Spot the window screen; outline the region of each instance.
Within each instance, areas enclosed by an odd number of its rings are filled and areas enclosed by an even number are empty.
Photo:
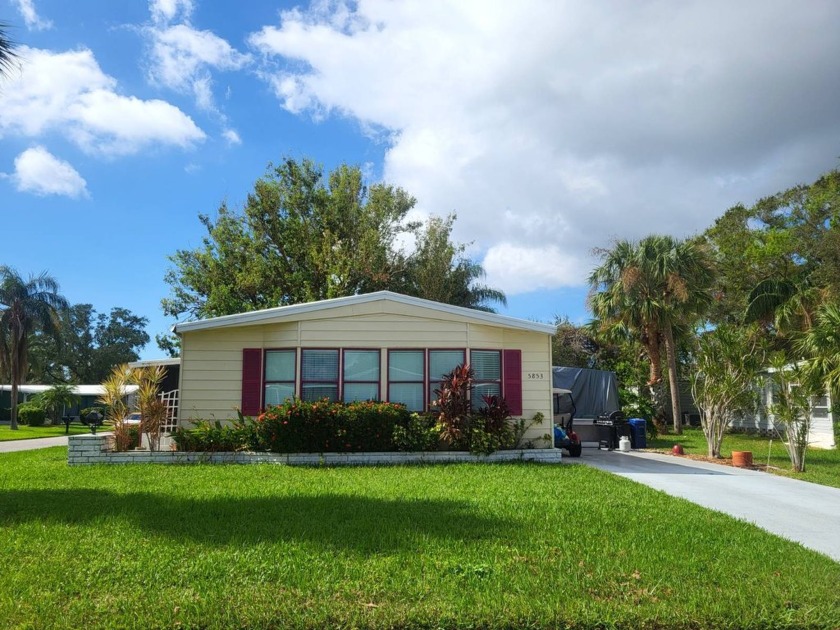
[[[282,404],[288,398],[294,398],[295,392],[296,350],[265,351],[264,402],[265,406]]]
[[[421,350],[393,350],[388,352],[388,401],[403,404],[411,411],[425,411],[424,391],[425,353]]]
[[[429,352],[429,370],[428,377],[430,406],[438,398],[434,391],[440,388],[440,382],[442,377],[464,363],[464,350],[433,350]]]
[[[345,350],[344,354],[343,375],[343,402],[349,402],[361,400],[379,400],[380,366],[380,350]]]

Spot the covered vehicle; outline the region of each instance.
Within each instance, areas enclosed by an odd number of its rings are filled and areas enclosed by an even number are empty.
[[[600,442],[600,432],[594,421],[601,416],[612,413],[620,409],[617,378],[614,372],[590,369],[556,366],[552,368],[553,388],[570,391],[575,405],[574,421],[575,431],[584,445],[597,446]]]

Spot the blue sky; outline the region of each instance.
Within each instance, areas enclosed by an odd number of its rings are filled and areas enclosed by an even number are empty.
[[[222,201],[237,209],[269,162],[287,156],[312,158],[329,168],[341,162],[362,165],[369,177],[402,186],[418,198],[417,218],[457,211],[456,239],[473,243],[469,253],[485,265],[488,283],[508,292],[508,315],[543,321],[562,315],[585,322],[585,278],[594,263],[592,248],[658,231],[685,236],[701,231],[735,202],[750,202],[836,167],[840,148],[840,4],[813,0],[805,13],[793,2],[625,2],[485,1],[311,2],[176,0],[126,1],[0,0],[0,17],[21,49],[21,68],[0,83],[0,261],[25,273],[50,271],[72,303],[88,302],[101,312],[120,305],[148,318],[151,337],[172,326],[158,305],[169,289],[163,280],[172,252],[198,246],[203,235],[197,213],[213,214]],[[143,352],[144,359],[161,355],[152,342]]]

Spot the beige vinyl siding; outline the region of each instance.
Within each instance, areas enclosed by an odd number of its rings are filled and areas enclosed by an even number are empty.
[[[182,336],[181,417],[185,419],[234,419],[241,403],[242,353],[243,348],[281,349],[286,348],[381,348],[381,390],[383,397],[387,395],[387,350],[402,348],[432,349],[465,348],[498,350],[517,349],[522,351],[523,376],[522,381],[523,417],[529,419],[539,411],[546,419],[542,425],[530,427],[525,437],[536,442],[534,446],[548,446],[541,439],[551,432],[550,342],[548,334],[474,323],[467,318],[392,302],[374,302],[336,308],[303,315],[293,321],[244,325],[184,332]],[[544,374],[544,380],[528,380],[527,373]]]

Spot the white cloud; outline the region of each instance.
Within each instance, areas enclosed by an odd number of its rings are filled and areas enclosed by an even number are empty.
[[[0,135],[11,132],[31,137],[38,137],[49,132],[55,132],[66,136],[87,152],[114,155],[135,153],[151,145],[173,145],[186,148],[204,139],[205,135],[192,119],[176,107],[161,100],[146,100],[118,94],[116,80],[102,72],[91,51],[86,49],[59,53],[21,46],[20,54],[24,62],[20,76],[8,82],[0,96]]]
[[[197,30],[188,22],[192,8],[191,3],[180,3],[189,7],[179,11],[184,23],[173,24],[169,23],[179,14],[177,3],[157,0],[150,4],[154,25],[144,30],[150,46],[149,77],[152,82],[180,92],[192,92],[200,108],[213,111],[215,107],[212,91],[212,71],[237,71],[251,62],[250,56],[237,51],[224,39],[207,30]]]
[[[180,15],[184,19],[189,19],[194,9],[193,0],[151,0],[149,6],[152,17],[155,22],[167,22],[171,21]]]
[[[86,182],[76,170],[67,162],[57,158],[44,148],[39,145],[26,150],[15,159],[15,171],[11,178],[19,191],[32,193],[43,196],[50,195],[57,195],[75,198],[88,196]]]
[[[816,1],[805,11],[791,3],[696,0],[683,3],[579,3],[539,0],[505,3],[409,0],[396,2],[315,2],[310,9],[283,12],[278,25],[267,26],[251,36],[248,42],[267,58],[261,71],[285,109],[314,116],[341,115],[387,133],[384,179],[403,186],[419,199],[423,213],[458,213],[454,237],[481,245],[489,283],[513,292],[584,284],[592,246],[607,246],[612,237],[637,238],[653,231],[685,235],[705,228],[732,203],[756,199],[836,166],[840,119],[838,3]]]
[[[222,134],[224,138],[229,145],[238,145],[242,143],[241,137],[239,135],[234,129],[226,129]]]
[[[34,4],[34,0],[13,0],[13,4],[15,4],[29,30],[49,30],[53,25],[51,21],[41,18],[38,14]]]

